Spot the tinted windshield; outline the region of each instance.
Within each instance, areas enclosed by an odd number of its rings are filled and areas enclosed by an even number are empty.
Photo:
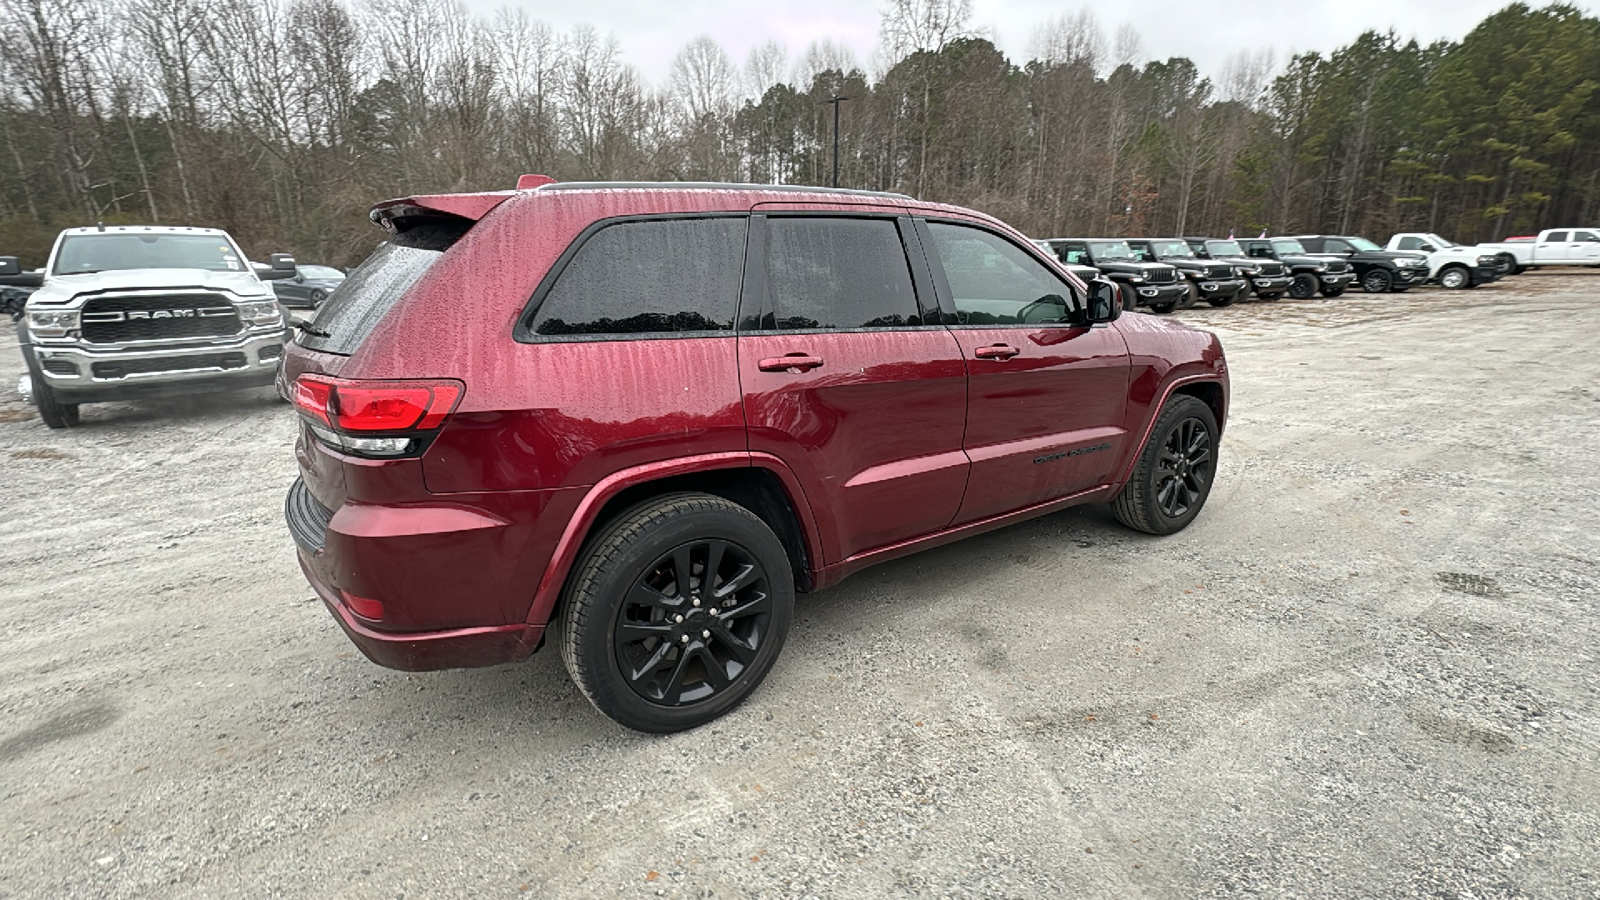
[[[1226,241],[1217,240],[1204,242],[1208,253],[1215,257],[1234,256],[1245,256],[1244,252],[1239,244],[1235,241]]]
[[[1091,253],[1095,259],[1100,261],[1117,260],[1135,260],[1139,258],[1127,243],[1123,241],[1103,241],[1099,242],[1090,242]]]
[[[1193,258],[1195,254],[1187,243],[1183,241],[1151,241],[1150,245],[1152,250],[1157,257],[1188,257]]]
[[[241,255],[226,237],[215,235],[146,233],[106,233],[66,236],[61,242],[52,273],[57,275],[78,274],[118,270],[161,268],[183,268],[216,271],[248,271]]]
[[[1381,251],[1383,248],[1367,239],[1356,237],[1348,237],[1347,241],[1358,250],[1365,251]]]
[[[1286,239],[1276,239],[1271,242],[1276,253],[1283,254],[1305,254],[1306,251],[1303,246],[1298,240]]]
[[[313,266],[299,266],[299,273],[307,279],[332,280],[342,280],[346,277],[343,272],[331,267],[311,265]]]

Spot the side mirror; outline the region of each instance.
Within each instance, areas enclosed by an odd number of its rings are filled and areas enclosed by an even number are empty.
[[[296,262],[292,255],[280,253],[274,253],[270,255],[270,268],[257,273],[264,280],[278,280],[294,278],[298,273]]]
[[[1427,243],[1423,243],[1419,245],[1419,250],[1422,252],[1429,253],[1436,252],[1437,248],[1431,244]]]
[[[1085,313],[1086,322],[1091,325],[1109,323],[1119,318],[1122,312],[1122,304],[1118,286],[1108,280],[1096,279],[1088,284],[1088,307]]]

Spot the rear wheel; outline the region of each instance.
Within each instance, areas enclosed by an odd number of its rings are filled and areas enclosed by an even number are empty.
[[[1199,288],[1191,282],[1186,284],[1186,294],[1184,299],[1179,305],[1178,309],[1189,309],[1194,307],[1200,299],[1201,295]]]
[[[1218,447],[1218,426],[1211,408],[1199,399],[1186,395],[1176,395],[1163,407],[1148,441],[1139,456],[1130,480],[1112,503],[1112,509],[1119,521],[1131,528],[1153,534],[1172,534],[1184,528],[1196,517],[1208,496],[1214,478]]]
[[[1289,296],[1295,299],[1308,299],[1316,295],[1320,285],[1316,275],[1308,272],[1304,272],[1294,275],[1288,288],[1287,292]]]
[[[1462,289],[1470,286],[1471,282],[1470,274],[1464,266],[1453,265],[1446,268],[1438,275],[1440,286],[1450,289]]]
[[[325,299],[327,295],[325,291],[317,289],[311,291],[309,295],[309,304],[313,310],[318,309]]]
[[[1123,308],[1125,312],[1132,312],[1137,310],[1137,296],[1134,289],[1124,284],[1119,284],[1118,287],[1122,298]]]
[[[704,724],[733,709],[757,687],[775,662],[791,621],[794,592],[792,571],[781,542],[759,516],[719,496],[677,493],[648,501],[622,514],[595,537],[575,568],[562,601],[562,652],[567,669],[579,689],[599,710],[626,727],[653,733],[677,732]]]
[[[1370,293],[1385,293],[1391,291],[1393,284],[1393,278],[1387,271],[1377,268],[1373,268],[1363,275],[1361,279],[1362,289]]]

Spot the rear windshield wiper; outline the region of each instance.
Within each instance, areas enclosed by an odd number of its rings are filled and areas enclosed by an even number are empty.
[[[294,327],[314,336],[327,338],[332,336],[331,333],[325,331],[317,328],[309,322],[297,322]]]

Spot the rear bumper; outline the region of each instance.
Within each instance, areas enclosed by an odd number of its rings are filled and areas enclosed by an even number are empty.
[[[431,671],[444,669],[485,667],[517,661],[530,656],[542,641],[544,627],[524,624],[456,629],[431,632],[388,633],[373,629],[354,614],[329,586],[322,582],[305,558],[306,550],[301,547],[299,562],[307,580],[347,636],[370,661],[386,667],[406,671]]]

